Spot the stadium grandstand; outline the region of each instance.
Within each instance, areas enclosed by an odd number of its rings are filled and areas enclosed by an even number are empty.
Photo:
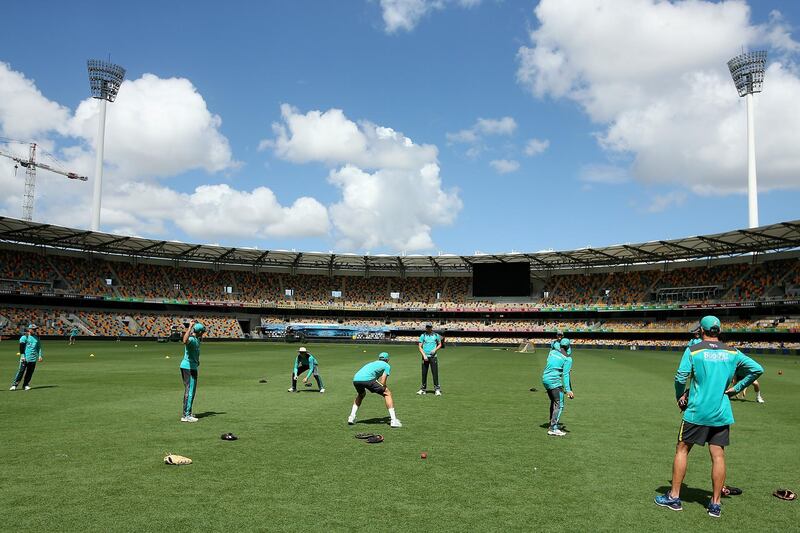
[[[200,317],[209,327],[209,339],[300,339],[413,341],[422,321],[429,321],[452,342],[504,343],[545,342],[558,330],[566,332],[579,344],[647,347],[684,345],[699,316],[710,309],[726,318],[728,340],[750,349],[794,351],[800,348],[800,220],[712,235],[564,251],[474,255],[402,256],[341,254],[223,247],[107,234],[0,217],[0,332],[5,336],[16,335],[27,322],[40,323],[46,336],[63,336],[75,328],[83,338],[171,338],[191,317]],[[473,272],[477,264],[520,264],[530,265],[529,286],[523,296],[474,297]]]

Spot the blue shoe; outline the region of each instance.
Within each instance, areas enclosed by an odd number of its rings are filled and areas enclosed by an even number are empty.
[[[683,511],[682,504],[680,498],[672,498],[669,491],[663,495],[656,496],[654,500],[657,505],[668,508],[674,511]]]
[[[721,504],[715,504],[711,503],[708,507],[708,515],[712,517],[719,518],[721,515]]]

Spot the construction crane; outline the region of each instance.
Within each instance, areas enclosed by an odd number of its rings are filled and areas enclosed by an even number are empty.
[[[4,156],[15,161],[15,173],[19,165],[26,169],[26,175],[23,202],[23,219],[30,222],[32,219],[34,204],[34,194],[36,182],[36,171],[38,167],[66,177],[72,180],[88,181],[87,177],[79,175],[75,173],[62,170],[46,164],[36,161],[36,155],[37,147],[36,143],[29,143],[29,157],[25,159],[16,155],[0,150],[0,156]],[[19,141],[3,140],[6,142],[21,142]]]

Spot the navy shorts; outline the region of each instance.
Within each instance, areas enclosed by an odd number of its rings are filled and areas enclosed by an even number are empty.
[[[682,420],[680,427],[678,441],[690,444],[698,444],[704,447],[706,443],[713,445],[724,447],[729,445],[730,429],[729,425],[713,427],[713,426],[696,425]]]
[[[353,384],[359,395],[364,394],[366,390],[376,394],[384,395],[386,388],[382,385],[376,380],[371,380],[369,381],[354,381]]]

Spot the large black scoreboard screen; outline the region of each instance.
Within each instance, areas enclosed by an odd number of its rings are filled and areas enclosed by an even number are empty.
[[[530,264],[526,262],[498,263],[477,263],[473,265],[473,297],[510,296],[530,296]]]

